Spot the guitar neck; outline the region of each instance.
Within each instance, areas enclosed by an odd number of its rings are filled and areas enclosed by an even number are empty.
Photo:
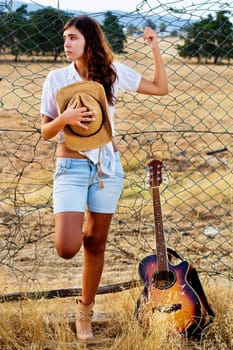
[[[162,213],[160,197],[159,188],[157,185],[156,187],[152,187],[153,202],[154,214],[155,232],[156,238],[157,264],[158,262],[158,272],[167,271],[169,271],[168,265],[167,252],[165,239],[164,235],[163,224]]]

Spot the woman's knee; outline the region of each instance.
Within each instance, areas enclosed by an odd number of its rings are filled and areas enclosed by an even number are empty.
[[[80,249],[82,245],[83,234],[81,229],[82,225],[83,213],[78,213],[63,213],[56,215],[55,220],[55,247],[57,252],[59,256],[65,259],[70,259],[76,255]]]
[[[74,257],[79,251],[82,245],[82,233],[76,232],[76,233],[63,230],[62,232],[60,231],[55,233],[55,247],[57,252],[59,256],[65,259],[70,259]]]
[[[106,244],[106,240],[102,238],[97,238],[94,236],[85,236],[84,234],[83,242],[85,249],[89,251],[91,253],[96,255],[101,254],[103,254],[105,251]]]
[[[79,251],[81,247],[81,245],[77,246],[71,246],[63,245],[56,241],[55,246],[57,253],[61,258],[66,259],[70,259],[74,257]]]

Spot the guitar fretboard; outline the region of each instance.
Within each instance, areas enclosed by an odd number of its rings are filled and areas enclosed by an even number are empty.
[[[159,189],[159,187],[152,187],[154,215],[155,230],[156,240],[157,259],[158,267],[158,272],[167,271],[169,271],[168,263],[167,254],[166,244],[164,235],[163,224],[161,205]]]

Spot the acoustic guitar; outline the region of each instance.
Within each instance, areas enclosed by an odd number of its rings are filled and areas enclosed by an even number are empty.
[[[206,312],[204,305],[196,292],[188,282],[189,271],[191,270],[191,266],[188,262],[183,260],[177,265],[172,265],[168,259],[166,244],[164,235],[161,205],[160,199],[159,186],[162,182],[162,162],[158,160],[153,160],[149,163],[150,185],[152,190],[156,243],[156,250],[157,254],[153,254],[146,257],[139,263],[139,274],[144,284],[144,288],[137,304],[136,313],[139,320],[145,327],[149,327],[152,323],[153,318],[162,314],[164,315],[168,326],[187,337],[191,336],[201,328],[205,322]]]

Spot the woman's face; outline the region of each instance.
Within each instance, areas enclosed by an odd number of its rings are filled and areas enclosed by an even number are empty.
[[[86,42],[84,37],[82,33],[77,29],[73,26],[70,27],[64,31],[63,35],[64,39],[64,49],[66,56],[69,61],[74,61],[79,59],[83,57],[84,53],[85,44]]]

